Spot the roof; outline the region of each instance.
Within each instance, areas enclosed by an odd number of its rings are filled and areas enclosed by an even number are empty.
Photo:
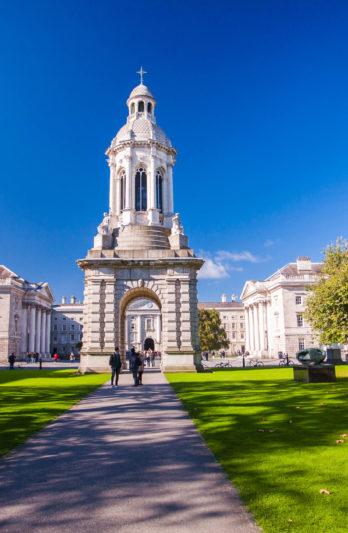
[[[147,86],[143,84],[140,84],[134,88],[131,92],[129,96],[129,100],[130,99],[134,97],[144,96],[147,97],[154,98],[151,92]]]
[[[269,276],[265,281],[268,281],[281,274],[287,276],[299,276],[305,274],[303,273],[310,274],[317,274],[321,272],[322,267],[322,263],[318,263],[310,262],[311,268],[307,270],[302,269],[298,271],[298,266],[296,262],[291,262],[293,263],[289,263],[282,267],[274,273]]]
[[[162,129],[156,124],[146,117],[141,117],[129,122],[122,126],[113,140],[110,146],[114,147],[120,143],[130,140],[143,141],[147,141],[151,139],[167,146],[170,147],[172,146],[171,142]]]
[[[199,302],[198,304],[198,308],[201,309],[227,309],[225,308],[234,309],[243,309],[244,307],[242,303],[237,301],[234,301],[230,302]]]

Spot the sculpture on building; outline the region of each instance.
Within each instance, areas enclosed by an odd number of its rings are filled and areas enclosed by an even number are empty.
[[[180,217],[178,213],[177,213],[173,216],[172,221],[171,235],[184,235],[184,229],[181,223]]]
[[[102,222],[98,225],[98,234],[101,235],[109,235],[110,233],[110,216],[108,213],[104,213]]]

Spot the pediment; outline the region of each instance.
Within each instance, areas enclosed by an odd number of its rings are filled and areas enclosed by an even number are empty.
[[[14,278],[18,278],[19,276],[4,265],[0,265],[0,279]]]

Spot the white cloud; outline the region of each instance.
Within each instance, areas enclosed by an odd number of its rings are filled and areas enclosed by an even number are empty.
[[[224,250],[222,250],[217,252],[216,256],[217,260],[224,261],[241,262],[245,262],[258,263],[263,261],[264,259],[255,255],[249,251],[235,252],[231,252]]]
[[[198,274],[198,278],[203,279],[223,279],[229,277],[229,273],[224,265],[209,258],[206,258],[203,266]]]

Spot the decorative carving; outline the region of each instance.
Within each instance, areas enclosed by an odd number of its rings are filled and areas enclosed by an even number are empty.
[[[103,235],[110,235],[111,230],[110,225],[110,216],[108,213],[104,213],[103,219],[99,226],[98,227],[98,234]]]
[[[184,229],[181,223],[180,217],[178,213],[177,213],[173,216],[172,221],[171,235],[184,235]]]

